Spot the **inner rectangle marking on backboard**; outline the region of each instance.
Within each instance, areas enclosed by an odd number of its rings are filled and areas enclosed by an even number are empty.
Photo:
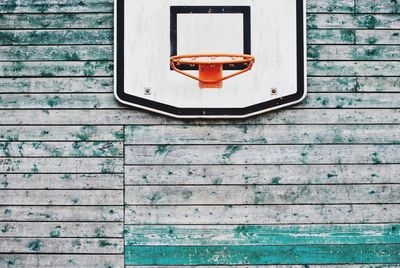
[[[193,52],[186,51],[185,45],[182,48],[182,44],[188,44],[188,40],[180,40],[184,34],[188,32],[190,27],[192,31],[196,32],[197,30],[202,31],[202,29],[198,29],[193,24],[195,19],[198,18],[199,26],[203,25],[209,27],[213,23],[213,28],[210,32],[210,39],[214,39],[212,42],[216,42],[215,39],[215,34],[228,28],[229,20],[233,23],[231,28],[232,34],[229,42],[225,42],[219,46],[222,47],[228,43],[242,42],[239,44],[229,44],[225,49],[229,50],[234,48],[235,51],[208,51],[204,53],[238,53],[251,55],[251,6],[171,6],[170,11],[170,31],[171,57],[180,54],[193,54]],[[224,70],[240,70],[247,67],[241,64],[237,64],[233,66],[224,66]],[[196,70],[197,67],[181,66],[181,69],[186,70]],[[209,16],[210,24],[204,24],[204,21],[207,14],[214,16]],[[199,34],[195,39],[202,38],[206,38],[205,34]],[[186,22],[193,25],[181,26]],[[229,32],[226,32],[223,37],[228,37]],[[243,32],[238,34],[238,27]],[[233,22],[234,19],[239,19],[240,21]],[[215,45],[215,49],[219,49],[218,45]],[[198,47],[194,46],[198,53]],[[220,15],[231,15],[226,17]],[[243,36],[238,39],[238,35]],[[242,51],[237,51],[238,47]]]

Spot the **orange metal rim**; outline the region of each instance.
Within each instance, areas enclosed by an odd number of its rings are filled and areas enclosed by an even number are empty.
[[[180,55],[174,56],[170,58],[170,64],[173,70],[183,75],[193,79],[197,80],[202,83],[217,83],[222,81],[244,73],[252,69],[252,67],[255,61],[255,57],[250,55],[242,54],[190,54],[188,55]],[[244,69],[224,77],[222,76],[218,79],[213,79],[211,80],[197,77],[181,70],[176,65],[184,64],[204,66],[205,65],[219,65],[221,66],[225,64],[240,64],[242,63],[248,66]],[[218,61],[214,60],[208,61],[196,61],[197,58],[201,58],[210,57],[214,58],[223,57],[229,57],[233,59],[229,60],[222,60]],[[235,59],[240,58],[242,59]]]
[[[254,56],[249,55],[245,54],[190,54],[186,55],[180,55],[174,56],[170,58],[171,62],[172,64],[172,62],[176,64],[192,64],[196,65],[215,64],[232,64],[249,63],[254,62],[255,59]],[[233,58],[229,60],[207,60],[203,61],[201,60],[197,60],[197,58],[222,58],[220,57],[224,57]]]

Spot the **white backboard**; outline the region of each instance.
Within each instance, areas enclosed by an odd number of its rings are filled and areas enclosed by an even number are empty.
[[[116,5],[115,49],[116,65],[116,98],[125,104],[176,117],[191,118],[205,117],[210,118],[230,117],[234,118],[245,117],[291,105],[300,101],[306,96],[305,45],[305,1],[295,0],[135,0],[117,0]],[[199,83],[172,70],[170,66],[170,57],[176,55],[206,53],[250,54],[255,57],[255,63],[251,71],[224,81],[222,88],[199,88]],[[244,67],[236,66],[228,70],[223,73],[228,75]],[[192,67],[185,70],[190,74],[198,76],[198,69]]]

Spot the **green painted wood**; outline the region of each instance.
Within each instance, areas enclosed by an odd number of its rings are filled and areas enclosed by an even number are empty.
[[[371,76],[397,76],[400,72],[400,61],[373,62],[367,61],[369,62],[347,61],[343,62],[333,61],[314,61],[308,63],[308,75],[311,76]]]
[[[387,0],[374,1],[368,0],[355,0],[356,4],[356,12],[365,13],[400,13],[400,5],[397,1]]]
[[[252,164],[256,165],[267,164],[373,164],[396,164],[400,163],[400,156],[398,152],[400,148],[400,144],[391,144],[387,145],[211,145],[153,145],[145,146],[141,145],[125,147],[125,164],[148,165],[198,164],[202,165],[209,164],[221,165],[230,164]]]
[[[123,173],[123,158],[45,158],[36,157],[38,158],[31,157],[27,158],[8,158],[0,157],[0,171],[3,173],[26,173],[28,177],[29,174],[42,173],[62,173],[75,172],[98,173],[108,174],[115,173]]]
[[[69,45],[73,44],[82,45],[88,44],[89,45],[108,45],[112,44],[113,36],[112,30],[104,29],[68,29],[64,30],[60,29],[61,30],[17,30],[19,31],[11,30],[4,30],[0,31],[0,45]]]
[[[354,0],[327,0],[323,1],[317,0],[310,0],[306,1],[307,8],[307,12],[320,12],[339,13],[353,13],[354,11]]]
[[[0,57],[1,61],[54,61],[58,60],[62,61],[91,60],[99,61],[100,60],[109,61],[113,59],[113,49],[111,45],[67,45],[65,46],[4,46],[0,52]]]
[[[183,245],[187,246],[200,245],[293,245],[325,245],[336,244],[340,245],[361,244],[395,244],[400,242],[400,225],[396,224],[365,225],[253,225],[214,225],[210,226],[206,225],[181,225],[177,226],[159,225],[140,226],[132,225],[125,226],[125,246],[142,245],[150,245],[154,246],[163,245],[167,246],[176,245]]]
[[[54,125],[64,124],[77,125],[113,125],[132,124],[133,121],[137,124],[209,124],[238,125],[247,124],[251,125],[256,124],[286,124],[290,125],[305,124],[345,124],[349,125],[356,124],[398,124],[400,121],[400,109],[292,109],[290,108],[262,115],[248,119],[231,121],[221,120],[208,121],[204,120],[186,120],[188,121],[176,120],[161,116],[154,116],[148,113],[134,109],[127,111],[126,109],[106,110],[95,109],[71,110],[66,109],[62,110],[0,110],[0,114],[3,124],[10,125],[35,125],[39,124]],[[35,121],[31,120],[35,117]]]
[[[123,157],[123,147],[121,142],[0,142],[0,157],[72,157]]]
[[[104,254],[123,253],[123,239],[101,238],[2,238],[0,241],[0,251],[4,253],[63,253],[67,252],[74,253],[87,253]]]
[[[301,224],[342,224],[346,223],[351,224],[373,224],[399,222],[400,218],[398,211],[399,204],[367,204],[357,205],[353,204],[345,205],[340,205],[246,205],[236,206],[232,205],[218,206],[137,206],[132,205],[125,206],[125,224],[151,225],[154,224],[173,225],[190,224],[211,225],[228,224],[243,225],[250,224],[254,225],[277,224],[288,224],[292,225]]]
[[[23,77],[38,76],[45,77],[68,76],[111,76],[113,72],[113,63],[106,61],[87,61],[83,62],[81,61],[55,62],[51,62],[47,61],[45,62],[0,62],[0,75],[7,77]]]
[[[63,267],[68,268],[75,267],[78,265],[81,267],[93,268],[116,267],[123,267],[123,255],[89,255],[67,254],[0,254],[0,264],[9,266],[14,267],[25,267],[29,266],[38,267]]]
[[[338,60],[347,60],[368,61],[372,60],[376,61],[389,60],[400,60],[400,46],[388,46],[384,45],[376,46],[371,46],[359,45],[355,46],[327,45],[314,45],[308,47],[308,58],[311,60],[327,60],[331,61]]]
[[[321,28],[325,29],[329,28],[338,29],[391,29],[396,29],[400,28],[400,21],[398,15],[394,14],[377,15],[373,14],[331,14],[309,14],[307,17],[307,27],[310,29],[316,29]]]
[[[400,165],[342,165],[279,165],[257,166],[248,165],[244,166],[224,166],[216,165],[198,166],[125,166],[125,184],[128,185],[234,185],[298,185],[296,184],[311,185],[317,184],[321,185],[340,184],[344,185],[349,184],[371,184],[398,183],[398,179],[400,175]]]
[[[396,125],[362,125],[358,126],[344,125],[331,126],[319,125],[298,125],[294,126],[282,125],[275,126],[253,125],[239,125],[235,126],[207,125],[200,126],[196,125],[173,125],[169,126],[152,125],[148,126],[129,126],[125,127],[125,144],[130,144],[134,145],[143,144],[234,144],[333,144],[392,143],[400,143],[400,126]]]
[[[72,12],[113,12],[114,1],[110,0],[87,0],[83,1],[79,0],[65,0],[61,1],[57,0],[36,0],[33,2],[30,0],[17,0],[13,1],[5,1],[0,4],[0,13],[33,13]]]
[[[307,82],[308,86],[307,90],[311,93],[322,92],[328,92],[332,93],[341,92],[355,92],[357,88],[357,77],[308,77]],[[310,49],[314,51],[314,47],[319,52],[319,47],[314,46],[310,48],[308,53],[313,53],[313,56],[308,57],[322,57],[321,54],[319,55],[314,54],[314,52],[310,52]]]
[[[73,93],[109,93],[113,92],[113,82],[112,78],[89,77],[57,78],[53,78],[45,77],[47,78],[36,77],[34,78],[0,78],[0,89],[2,93]]]
[[[125,263],[132,265],[167,265],[171,264],[180,265],[209,265],[222,263],[235,265],[250,264],[302,264],[317,263],[321,264],[342,263],[396,263],[400,261],[399,252],[400,244],[394,244],[392,245],[312,245],[290,246],[195,246],[188,247],[184,246],[129,246],[125,247]]]
[[[8,94],[0,96],[0,104],[3,109],[72,109],[82,108],[87,109],[93,108],[96,109],[129,109],[121,104],[116,100],[113,93],[90,93],[86,94],[80,93],[74,93],[72,94]],[[325,92],[321,93],[309,93],[306,98],[302,103],[292,107],[292,109],[315,108],[400,108],[400,100],[396,97],[397,92],[393,94],[388,92],[368,94],[369,93],[332,93]],[[327,72],[337,72],[335,73],[350,71],[350,69],[361,69],[355,72],[395,72],[400,71],[400,64],[384,65],[385,70],[380,70],[379,65],[373,68],[373,62],[367,66],[360,66],[356,63],[352,64],[347,64],[332,62],[323,63],[314,61],[311,65],[309,72],[315,75],[322,75]]]
[[[259,268],[304,268],[305,266],[308,268],[396,268],[400,267],[400,265],[394,264],[349,264],[321,265],[314,265],[309,264],[305,265],[246,265],[246,267]],[[158,268],[163,267],[165,266],[161,266],[149,265],[143,266],[137,265],[133,266],[127,265],[129,266],[125,266],[125,268]],[[203,268],[212,268],[216,266],[199,265],[196,265],[196,267]],[[218,267],[224,268],[229,267],[233,267],[229,265],[218,265]],[[167,267],[174,268],[178,268],[183,266],[181,266],[167,265],[169,266]]]
[[[253,205],[300,204],[375,204],[398,203],[400,199],[400,185],[306,185],[284,186],[280,185],[258,186],[253,185],[235,186],[224,186],[220,185],[216,186],[153,186],[125,186],[125,204],[134,205],[225,205]],[[2,195],[5,203],[11,199],[13,194],[15,195],[15,203],[19,202],[19,196],[16,191],[7,191]],[[60,202],[65,202],[70,203],[73,198],[80,195],[74,192],[74,197],[65,196],[60,196]],[[30,191],[26,191],[26,196],[24,202],[29,202],[31,198],[35,199],[34,193]],[[53,196],[49,193],[47,199],[52,200]]]
[[[51,127],[45,126],[23,126],[25,127],[17,126],[0,126],[0,141],[119,141],[123,139],[123,130],[121,126],[67,126],[69,127],[61,126],[55,126]]]
[[[63,222],[78,222],[82,221],[101,222],[122,222],[123,210],[122,206],[37,206],[31,205],[33,206],[0,206],[0,221],[30,221]]]
[[[69,173],[57,174],[32,174],[26,173],[24,174],[6,174],[0,175],[0,189],[30,189],[53,190],[59,190],[63,189],[67,190],[88,189],[86,190],[104,189],[123,190],[123,178],[122,174],[73,174]]]
[[[369,77],[361,77],[357,79],[357,91],[362,92],[399,92],[400,88],[400,77],[373,77],[375,78]]]
[[[400,30],[358,30],[357,33],[357,44],[365,44],[372,45],[376,44],[389,45],[396,45],[400,44]]]
[[[20,30],[25,29],[49,29],[56,28],[65,29],[72,28],[76,29],[83,28],[113,28],[113,15],[111,14],[94,13],[88,14],[81,14],[65,13],[63,14],[20,14],[0,15],[0,29],[4,30],[7,29],[16,29]]]
[[[0,222],[0,228],[1,232],[0,237],[11,237],[18,238],[16,237],[27,238],[31,237],[36,238],[46,238],[50,237],[55,238],[86,238],[90,237],[105,238],[118,238],[122,237],[123,224],[118,222],[106,222],[102,223],[90,222],[69,223],[65,222],[43,222],[39,224],[35,222]]]
[[[309,29],[311,30],[307,30],[307,40],[309,45],[318,44],[355,44],[356,39],[356,35],[354,30],[348,29],[339,29],[341,30],[333,29],[321,30]]]
[[[0,192],[0,197],[3,205],[28,205],[32,204],[39,205],[71,205],[75,206],[86,205],[118,205],[122,203],[123,198],[122,191],[118,190],[42,190],[14,190],[2,189]]]

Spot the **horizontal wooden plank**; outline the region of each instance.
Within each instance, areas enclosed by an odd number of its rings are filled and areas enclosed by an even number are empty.
[[[123,157],[123,146],[122,142],[105,142],[98,141],[94,142],[0,142],[0,157]]]
[[[307,40],[309,45],[318,44],[355,44],[356,39],[356,35],[355,30],[349,29],[321,29],[317,30],[315,29],[311,29],[307,31]]]
[[[97,238],[2,238],[0,241],[0,251],[3,253],[85,253],[104,254],[123,253],[123,240],[121,239],[103,238],[105,239]]]
[[[119,173],[123,172],[123,158],[46,158],[0,158],[0,172],[5,173],[67,173],[71,172],[76,173],[105,173],[103,174]]]
[[[396,268],[400,267],[400,265],[394,264],[350,264],[322,265],[315,265],[307,264],[307,268]],[[258,268],[304,268],[304,266],[302,265],[245,265],[245,267]],[[166,266],[145,265],[147,266],[133,265],[135,266],[129,265],[124,267],[126,268],[161,268]],[[210,266],[202,265],[196,265],[196,267],[201,268],[212,268],[216,266],[214,265]],[[222,268],[226,268],[231,267],[233,266],[223,265],[219,265],[216,267]],[[169,268],[178,268],[183,266],[180,266],[168,265]]]
[[[3,46],[0,52],[0,57],[1,61],[54,61],[58,60],[62,61],[81,60],[105,60],[109,61],[113,59],[113,50],[111,45],[73,45],[68,46]]]
[[[317,0],[310,0],[306,1],[307,8],[307,12],[320,12],[339,13],[353,13],[354,11],[354,0],[327,0],[323,1]]]
[[[400,89],[400,77],[360,77],[358,78],[357,79],[357,90],[360,92],[398,92]]]
[[[394,60],[400,60],[400,46],[395,46],[385,45],[375,46],[353,45],[346,46],[340,45],[312,45],[308,47],[308,58],[312,60],[328,60],[332,61],[337,60],[355,60],[360,61],[373,60],[378,61],[387,60],[385,61]]]
[[[192,224],[195,222],[197,224],[322,224],[345,223],[372,223],[399,222],[400,218],[399,210],[400,205],[373,205],[369,204],[359,205],[280,205],[258,206],[233,206],[229,205],[223,206],[125,206],[125,224]]]
[[[251,205],[292,204],[344,204],[397,203],[400,199],[400,185],[318,185],[284,186],[280,185],[260,186],[250,185],[240,186],[195,186],[125,186],[125,204],[138,205],[142,204],[149,205],[183,205]],[[14,191],[2,191],[6,194],[0,194],[6,204],[12,198],[9,192]],[[15,193],[14,203],[19,204],[19,196]],[[29,203],[29,193],[24,202]],[[51,195],[46,193],[47,199],[51,200]],[[73,196],[79,195],[75,192]],[[37,200],[39,205],[40,199]]]
[[[88,109],[92,108],[101,109],[124,109],[127,107],[120,104],[115,98],[113,93],[95,94],[84,94],[79,93],[75,94],[5,94],[0,97],[0,108],[11,109],[64,109],[68,108],[73,109]],[[400,108],[400,101],[398,97],[400,91],[393,93],[386,92],[369,94],[365,93],[309,93],[303,102],[292,108],[386,108]],[[337,73],[344,66],[341,64],[316,62],[311,64],[312,66],[310,71],[314,75],[318,75],[328,72]],[[393,66],[393,72],[397,67]],[[353,68],[357,68],[356,63]],[[399,63],[399,72],[400,70],[400,61]],[[383,68],[392,68],[387,66]]]
[[[307,17],[307,27],[310,29],[326,28],[337,29],[396,29],[400,28],[400,22],[398,19],[398,15],[392,14],[334,14],[309,14]]]
[[[188,125],[182,126],[178,125],[164,126],[157,125],[149,126],[143,126],[131,125],[125,127],[125,144],[233,144],[333,144],[340,144],[344,143],[349,144],[376,143],[400,143],[400,126],[396,125],[368,125],[352,126],[340,125],[333,126],[327,125],[321,126],[305,125],[291,126],[285,125],[271,126],[249,125],[231,125],[227,126],[221,125]]]
[[[82,28],[113,28],[113,15],[104,13],[78,14],[71,13],[57,14],[41,14],[9,14],[0,16],[0,29],[41,29],[62,28],[64,29],[69,28],[73,28],[77,29]]]
[[[42,108],[50,109],[55,108],[57,109],[68,108],[72,109],[77,108],[124,108],[115,98],[113,93],[98,94],[100,93],[92,94],[86,94],[78,93],[76,94],[59,94],[55,95],[51,94],[31,94],[27,95],[17,94],[8,94],[0,96],[0,107],[10,109],[19,109]]]
[[[0,254],[0,265],[4,265],[13,267],[17,268],[28,267],[46,267],[44,268],[62,267],[69,268],[78,266],[84,268],[93,268],[116,267],[123,267],[123,255],[86,255],[82,254],[80,255],[66,254],[62,255],[58,254]]]
[[[355,0],[356,4],[356,12],[365,13],[400,13],[399,5],[398,2],[389,0],[372,1],[370,0]]]
[[[0,31],[0,45],[69,45],[74,44],[81,45],[88,44],[109,45],[113,43],[113,31],[106,29],[94,30],[90,29],[68,29],[66,30],[17,30],[19,31],[11,30],[4,30]]]
[[[0,89],[2,93],[73,93],[109,93],[113,92],[113,78],[91,77],[87,78],[87,77],[62,78],[58,77],[52,78],[42,78],[0,78]]]
[[[250,166],[222,166],[218,165],[214,166],[125,166],[125,185],[197,185],[201,184],[208,185],[254,185],[265,184],[269,185],[302,184],[344,184],[397,183],[400,176],[400,165],[342,165],[294,165]]]
[[[143,226],[129,225],[125,226],[125,246],[138,245],[164,245],[168,246],[179,245],[184,245],[188,246],[195,245],[293,245],[338,244],[387,244],[400,243],[400,224],[386,224],[376,225],[364,224],[362,225],[194,225],[182,225],[176,226],[154,225]]]
[[[61,2],[58,0],[36,0],[33,4],[31,0],[18,0],[14,1],[7,1],[0,3],[0,13],[42,13],[65,12],[112,12],[114,4],[112,0],[86,0],[83,2],[79,0],[64,0]]]
[[[0,231],[1,229],[0,237],[26,237],[24,238],[31,237],[39,238],[50,237],[58,237],[63,238],[67,237],[72,238],[85,238],[89,237],[106,238],[115,238],[122,237],[123,227],[123,223],[99,223],[93,222],[83,223],[73,223],[59,222],[49,223],[43,222],[39,224],[36,222],[0,222]]]
[[[138,165],[179,164],[277,164],[395,164],[400,163],[400,156],[398,152],[400,149],[400,144],[396,145],[392,145],[227,145],[223,145],[203,146],[199,145],[183,146],[164,145],[150,146],[125,146],[125,163]]]
[[[400,61],[391,61],[379,62],[369,61],[365,62],[351,61],[340,62],[334,61],[314,61],[308,63],[308,75],[311,76],[377,76],[395,76],[399,75],[400,71]]]
[[[398,253],[400,246],[398,243],[391,245],[312,245],[290,246],[192,246],[188,247],[184,246],[129,246],[125,247],[125,264],[152,265],[195,265],[200,264],[204,265],[231,264],[235,265],[254,264],[300,264],[317,263],[322,264],[343,263],[374,263],[378,262],[387,263],[395,263],[400,261]]]
[[[357,34],[356,32],[357,38],[357,44],[367,44],[372,45],[376,44],[391,45],[396,45],[400,44],[400,30],[357,30]]]
[[[308,86],[307,91],[311,93],[322,92],[328,92],[332,93],[337,92],[355,92],[357,85],[357,77],[308,77],[307,82]],[[1,84],[1,79],[0,82]]]
[[[0,197],[3,205],[28,205],[32,204],[39,205],[72,205],[76,206],[87,205],[123,205],[123,190],[46,190],[6,190],[2,189],[0,192]]]
[[[35,76],[46,77],[69,76],[85,76],[89,77],[94,76],[111,76],[113,72],[113,63],[108,61],[55,61],[54,62],[48,61],[43,62],[0,62],[0,75],[7,77],[16,77]]]
[[[0,110],[0,116],[3,125],[35,125],[39,124],[52,125],[58,125],[62,124],[71,125],[112,125],[134,124],[240,124],[290,124],[363,124],[398,124],[400,121],[400,109],[284,109],[243,120],[225,121],[227,120],[176,120],[166,117],[153,114],[133,108],[128,110],[124,109],[108,110],[50,110],[46,109],[42,110]],[[34,122],[31,118],[35,118]]]
[[[0,141],[118,141],[123,139],[123,130],[121,126],[67,126],[69,127],[61,126],[0,126]]]
[[[51,222],[55,221],[74,222],[79,221],[102,222],[109,222],[122,221],[123,215],[123,206],[86,206],[88,207],[76,206],[0,206],[0,221],[42,221]]]
[[[54,189],[123,189],[123,174],[71,174],[65,173],[63,174],[6,174],[0,175],[0,189],[47,189],[45,190]]]

